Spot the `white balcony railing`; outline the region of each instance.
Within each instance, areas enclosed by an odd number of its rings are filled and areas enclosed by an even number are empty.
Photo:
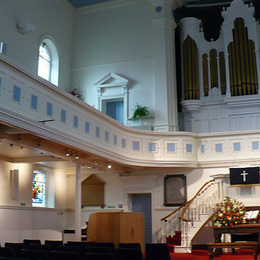
[[[260,130],[249,131],[202,134],[197,134],[186,132],[157,132],[134,129],[124,126],[73,96],[26,70],[5,56],[0,55],[0,119],[3,123],[7,123],[35,133],[41,136],[67,145],[74,146],[81,150],[102,156],[106,156],[121,163],[140,166],[161,167],[200,167],[228,166],[243,162],[254,164],[259,159],[260,151]],[[44,124],[38,122],[42,120],[55,120]]]

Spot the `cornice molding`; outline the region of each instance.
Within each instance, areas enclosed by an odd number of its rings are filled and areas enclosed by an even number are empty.
[[[57,2],[67,9],[71,14],[75,15],[76,13],[76,8],[72,5],[70,4],[68,0],[57,0]]]
[[[149,2],[149,0],[113,0],[107,2],[95,4],[87,6],[76,8],[76,12],[78,13],[93,12],[102,10],[107,9],[119,7],[129,5],[139,4],[142,3]]]

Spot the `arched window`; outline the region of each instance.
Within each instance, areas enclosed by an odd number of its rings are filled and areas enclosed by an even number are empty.
[[[46,175],[40,171],[36,170],[33,171],[32,191],[32,206],[37,207],[45,207],[46,205]]]
[[[43,78],[58,86],[59,72],[59,58],[58,54],[57,49],[53,41],[47,38],[46,38],[41,41],[41,43],[39,48],[38,69],[38,75]]]
[[[46,45],[44,41],[40,46],[39,51],[38,71],[38,75],[47,80],[50,81],[51,69],[51,62],[52,62],[51,58],[51,54],[49,49],[47,45]]]

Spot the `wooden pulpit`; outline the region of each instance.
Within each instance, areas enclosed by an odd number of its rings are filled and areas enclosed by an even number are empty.
[[[144,250],[144,218],[143,213],[119,212],[101,212],[97,213],[92,213],[89,217],[87,232],[87,239],[97,242],[114,242],[116,248],[121,243],[139,243]]]

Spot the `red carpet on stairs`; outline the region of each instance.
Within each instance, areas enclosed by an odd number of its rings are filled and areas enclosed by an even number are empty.
[[[207,260],[209,259],[207,250],[194,250],[191,254],[185,253],[170,253],[171,259],[172,260]],[[225,253],[219,257],[214,257],[214,260],[229,260],[227,259],[234,260],[252,260],[254,259],[253,255],[253,251],[249,250],[237,250],[235,254],[229,253]],[[259,254],[257,259],[260,260],[260,254]]]

